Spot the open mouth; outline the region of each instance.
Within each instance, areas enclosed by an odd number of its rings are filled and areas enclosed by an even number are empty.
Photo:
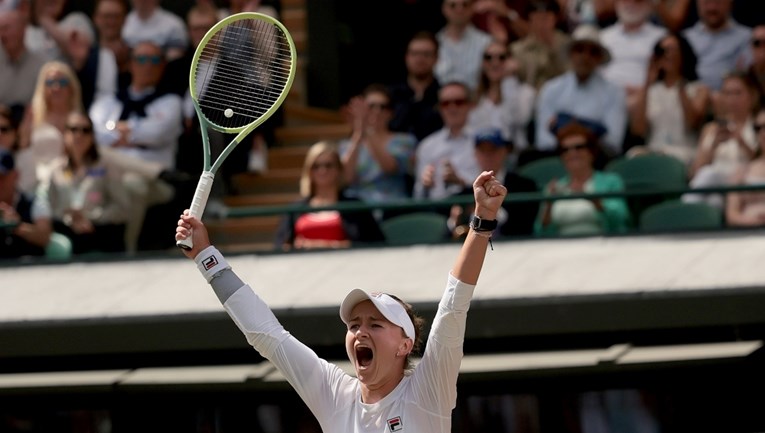
[[[371,349],[367,347],[356,347],[356,359],[359,365],[363,367],[366,367],[370,365],[372,361],[374,355]]]

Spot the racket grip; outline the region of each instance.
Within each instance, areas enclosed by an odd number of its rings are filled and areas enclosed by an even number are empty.
[[[211,191],[214,178],[214,173],[205,170],[201,175],[189,210],[192,216],[201,217],[202,216]],[[192,235],[190,234],[187,238],[176,242],[176,246],[190,251],[193,247]]]

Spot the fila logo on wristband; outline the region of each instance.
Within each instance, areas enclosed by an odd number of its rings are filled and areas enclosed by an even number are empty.
[[[215,255],[212,255],[208,257],[204,259],[203,258],[202,264],[204,269],[209,271],[211,269],[215,266],[219,264],[219,263]]]

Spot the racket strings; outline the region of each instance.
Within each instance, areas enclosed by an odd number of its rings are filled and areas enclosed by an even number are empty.
[[[288,84],[292,67],[291,48],[287,37],[278,26],[257,19],[243,19],[231,23],[221,28],[202,49],[195,72],[195,80],[199,106],[207,119],[220,126],[227,128],[240,128],[253,122],[264,115],[282,95]]]

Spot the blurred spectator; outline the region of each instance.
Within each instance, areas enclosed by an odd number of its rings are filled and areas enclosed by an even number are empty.
[[[341,144],[341,153],[346,182],[349,186],[349,194],[369,203],[387,202],[411,197],[411,191],[408,185],[408,179],[411,175],[417,141],[413,134],[393,132],[388,127],[392,114],[389,95],[386,87],[380,84],[374,83],[365,88],[361,95],[353,97],[349,103],[349,111],[353,128],[351,137]]]
[[[610,60],[610,52],[601,44],[598,29],[588,24],[575,29],[569,49],[571,66],[569,71],[562,75],[547,81],[540,91],[536,108],[536,149],[543,151],[550,151],[556,148],[556,140],[550,129],[561,115],[568,114],[587,120],[594,124],[598,124],[606,131],[603,143],[609,156],[621,155],[626,128],[627,112],[624,90],[604,79],[598,68]]]
[[[42,52],[47,60],[59,60],[69,63],[76,70],[80,69],[84,64],[89,50],[95,39],[92,21],[85,13],[77,11],[70,11],[72,7],[68,0],[30,1],[29,18],[30,25],[26,29],[25,42],[30,51]]]
[[[18,138],[18,122],[14,117],[11,109],[0,104],[0,149],[2,149],[14,153],[18,150],[19,145]]]
[[[545,188],[545,195],[561,195],[614,192],[624,191],[624,182],[617,174],[596,170],[594,163],[600,150],[596,137],[591,130],[573,121],[558,131],[558,152],[567,172],[564,177],[552,180]],[[539,234],[548,235],[589,235],[624,232],[631,220],[627,204],[623,197],[597,198],[565,199],[543,202],[536,229]]]
[[[73,253],[78,254],[90,252],[123,252],[125,248],[125,225],[131,204],[127,190],[122,186],[122,174],[118,168],[107,163],[99,156],[99,150],[94,140],[93,126],[88,116],[82,113],[71,113],[66,120],[66,131],[64,135],[65,154],[50,163],[46,178],[41,180],[40,195],[44,200],[35,201],[35,208],[47,206],[46,212],[52,215],[54,230],[67,236],[72,242]]]
[[[405,79],[390,86],[390,90],[393,115],[390,125],[392,131],[413,133],[419,142],[429,134],[438,130],[444,125],[438,110],[438,92],[440,84],[434,75],[434,69],[438,56],[438,42],[432,32],[422,31],[415,34],[408,43],[405,56],[406,75]]]
[[[506,45],[526,36],[528,32],[528,25],[519,12],[508,3],[519,3],[505,0],[476,0],[474,5],[473,24],[479,29],[487,33],[494,39],[500,41]]]
[[[765,191],[728,192],[726,203],[726,222],[729,226],[740,227],[756,227],[765,226]],[[756,135],[757,147],[755,154],[755,158],[743,166],[741,170],[734,175],[733,184],[742,185],[756,185],[765,187],[765,109],[760,109],[755,119],[753,127]]]
[[[611,60],[603,67],[603,77],[626,90],[628,99],[646,82],[646,71],[655,45],[662,36],[666,33],[665,29],[654,24],[649,21],[653,11],[653,0],[615,0],[616,13],[618,18],[616,23],[602,30],[601,35],[601,41],[611,54]]]
[[[506,161],[512,149],[512,143],[504,138],[499,129],[484,129],[477,132],[474,139],[474,154],[480,171],[494,171],[496,179],[502,179],[510,194],[521,192],[532,192],[537,191],[537,185],[533,180],[519,175],[506,169]],[[533,235],[539,206],[537,201],[517,202],[505,200],[497,216],[498,224],[495,234],[512,237]],[[469,219],[474,212],[473,206],[464,207],[456,204],[451,209],[447,224],[454,238],[460,238],[467,234]],[[472,186],[468,186],[459,194],[466,195],[473,195]]]
[[[517,65],[517,74],[520,79],[539,90],[546,81],[562,74],[566,71],[568,62],[568,51],[570,39],[568,35],[557,29],[557,25],[560,14],[560,7],[557,0],[531,0],[527,11],[529,30],[528,35],[522,39],[512,43],[510,48]]]
[[[472,92],[477,88],[482,55],[485,48],[491,40],[491,36],[475,27],[472,23],[473,10],[474,4],[473,0],[443,0],[442,7],[442,13],[446,20],[444,27],[438,32],[436,36],[439,42],[439,56],[435,68],[436,77],[440,83],[459,81],[466,83]]]
[[[637,92],[634,104],[630,109],[630,127],[633,134],[643,138],[645,145],[633,147],[628,151],[632,155],[648,151],[668,154],[681,160],[689,166],[695,156],[699,130],[706,118],[709,107],[709,89],[699,81],[696,71],[696,55],[685,38],[679,33],[670,33],[657,42],[647,69],[646,84]]]
[[[59,61],[48,61],[41,69],[38,75],[34,94],[20,131],[21,149],[16,160],[20,172],[19,189],[28,194],[33,194],[45,165],[63,153],[63,134],[68,113],[83,110],[80,83],[73,69],[66,63]]]
[[[718,118],[703,126],[698,147],[692,166],[690,188],[704,188],[730,185],[734,174],[742,168],[755,154],[757,147],[753,125],[753,118],[757,100],[757,90],[744,71],[727,74],[723,80],[719,103]],[[689,193],[683,196],[683,200],[690,202],[705,201],[714,206],[724,208],[724,195],[716,193],[707,194]]]
[[[444,123],[444,127],[428,136],[418,146],[415,159],[416,165],[413,197],[418,198],[440,199],[459,193],[467,186],[472,185],[471,180],[479,173],[474,153],[474,137],[467,125],[469,113],[473,106],[469,90],[463,82],[450,82],[443,85],[439,92],[439,107]]]
[[[614,0],[556,0],[560,2],[565,16],[567,17],[566,28],[568,32],[572,32],[581,25],[590,25],[602,28],[607,26],[613,23],[615,18],[615,11]]]
[[[114,149],[135,159],[158,164],[165,170],[174,170],[179,138],[182,132],[182,98],[176,94],[167,92],[158,86],[163,75],[166,62],[163,49],[154,42],[139,42],[132,50],[131,65],[131,82],[128,88],[122,90],[115,96],[108,96],[95,101],[89,112],[95,126],[96,140],[99,146]],[[174,188],[157,178],[143,176],[128,171],[124,179],[133,196],[133,205],[130,209],[131,215],[127,228],[127,248],[129,252],[136,251],[145,213],[149,207],[170,202],[174,196]]]
[[[117,89],[117,65],[113,52],[99,44],[94,31],[93,21],[87,15],[79,11],[68,12],[71,7],[68,0],[32,1],[31,13],[31,25],[27,28],[25,40],[30,50],[42,52],[49,60],[57,60],[67,63],[75,70],[81,85],[80,91],[83,105],[87,109],[97,95],[115,93]]]
[[[219,9],[219,19],[241,12],[257,12],[276,18],[280,17],[278,7],[273,3],[278,3],[278,1],[260,0],[229,0],[226,2],[227,6]],[[212,3],[216,3],[209,0],[205,0],[201,1],[197,0],[197,3],[205,4],[205,2]]]
[[[751,63],[748,69],[749,76],[756,85],[759,93],[759,105],[765,108],[765,24],[761,24],[753,28],[751,42]]]
[[[97,0],[94,11],[93,20],[98,36],[98,42],[101,47],[109,49],[115,58],[117,69],[117,90],[127,86],[130,80],[130,48],[122,37],[122,31],[129,9],[128,0]]]
[[[658,24],[664,27],[671,32],[679,32],[692,25],[697,19],[698,14],[695,7],[695,0],[660,0],[656,2],[656,16]]]
[[[732,0],[696,0],[699,14],[699,21],[692,27],[684,30],[684,35],[688,40],[699,58],[698,71],[700,78],[708,87],[714,91],[720,90],[723,77],[730,72],[744,67],[745,57],[751,42],[751,29],[741,25],[731,17]]]
[[[475,131],[491,128],[499,129],[502,133],[504,139],[513,143],[513,150],[508,164],[513,168],[517,159],[517,153],[528,148],[527,130],[533,113],[536,94],[535,89],[530,85],[519,82],[517,78],[510,73],[510,65],[513,61],[506,45],[498,41],[494,41],[489,44],[484,52],[476,104],[469,114],[468,123],[471,130]]]
[[[0,115],[0,142],[4,143],[0,150],[0,259],[15,258],[26,256],[42,256],[45,252],[45,247],[49,242],[52,231],[52,223],[49,215],[39,213],[32,215],[33,199],[16,188],[18,176],[15,166],[14,158],[11,152],[5,149],[6,143],[16,133],[8,116]]]
[[[354,211],[343,211],[325,210],[300,214],[288,213],[282,220],[278,229],[275,245],[277,249],[289,250],[294,249],[345,248],[361,243],[380,242],[384,241],[384,236],[372,213],[366,210]],[[300,181],[300,192],[302,197],[296,204],[313,207],[330,207],[338,204],[360,202],[360,200],[349,196],[345,191],[342,161],[336,147],[328,142],[322,141],[311,146],[306,155]]]
[[[42,53],[30,51],[24,41],[25,30],[27,26],[26,20],[21,12],[11,9],[1,9],[0,14],[0,43],[2,47],[0,51],[0,103],[12,109],[15,117],[19,119],[23,116],[23,112],[31,101],[39,72],[46,60]]]
[[[131,0],[132,9],[127,16],[122,31],[122,37],[131,48],[135,48],[139,42],[150,41],[166,49],[165,57],[168,61],[182,56],[188,48],[189,43],[184,22],[180,17],[173,13],[164,9],[160,5],[160,0]]]

